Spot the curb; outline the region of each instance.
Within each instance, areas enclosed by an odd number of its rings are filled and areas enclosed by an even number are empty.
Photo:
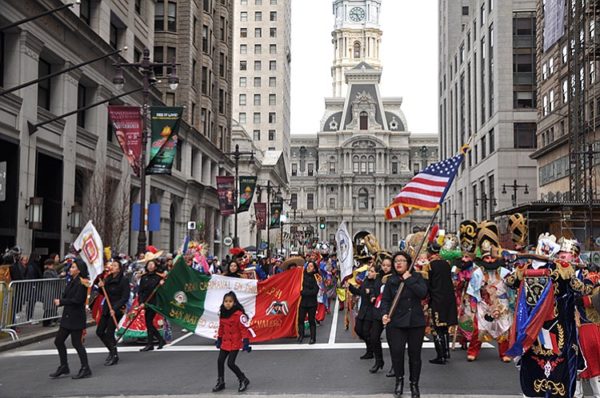
[[[4,352],[12,349],[25,346],[44,340],[55,337],[59,329],[54,327],[46,331],[40,332],[25,336],[14,341],[9,341],[4,343],[0,343],[0,352]],[[95,321],[88,321],[86,326],[89,327],[95,325]]]

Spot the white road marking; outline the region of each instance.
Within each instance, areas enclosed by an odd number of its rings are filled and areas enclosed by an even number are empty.
[[[275,344],[253,345],[253,351],[276,351],[333,350],[364,349],[364,343],[336,343],[332,344],[324,343],[310,345],[306,344]],[[184,345],[182,346],[166,346],[161,351],[152,351],[158,353],[169,352],[217,352],[217,349],[211,345]],[[36,350],[12,352],[1,354],[0,358],[7,358],[57,355],[56,349],[44,349],[42,350]],[[106,354],[106,348],[102,347],[95,347],[91,348],[86,348],[87,354]],[[118,347],[120,353],[139,352],[139,347]],[[425,342],[422,347],[428,349],[434,348],[434,344]],[[495,347],[488,343],[484,343],[482,348],[489,349]],[[68,354],[75,355],[76,351],[73,349],[68,349]],[[384,341],[383,348],[388,348],[388,344]]]
[[[333,316],[332,325],[330,332],[328,344],[334,344],[337,331],[337,326],[339,310],[339,299],[336,299],[335,305],[334,308],[334,312]]]
[[[170,347],[188,338],[195,334],[192,332],[188,332],[188,333],[173,341],[165,346],[166,347]]]

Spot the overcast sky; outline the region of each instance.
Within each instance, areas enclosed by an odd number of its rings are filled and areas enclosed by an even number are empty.
[[[381,88],[382,96],[403,97],[403,110],[407,119],[409,131],[416,133],[437,133],[437,4],[437,0],[383,0],[381,25],[383,30],[382,49],[383,74]],[[334,22],[332,10],[332,0],[292,0],[292,6],[292,121],[291,130],[292,134],[317,133],[324,113],[324,98],[332,95],[332,81],[330,73],[333,57],[331,38]]]

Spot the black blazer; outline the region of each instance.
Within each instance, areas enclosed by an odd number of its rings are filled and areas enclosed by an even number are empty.
[[[119,316],[119,310],[124,308],[129,299],[130,289],[128,280],[121,272],[118,276],[114,277],[110,275],[105,279],[104,286],[113,309]],[[110,316],[110,311],[107,301],[104,301],[102,315],[105,316]]]
[[[78,276],[68,283],[61,299],[60,300],[60,306],[64,307],[60,322],[60,326],[69,330],[82,330],[86,328],[86,317],[85,304],[87,296],[87,287],[82,283],[81,278]]]
[[[355,295],[359,295],[361,298],[360,307],[358,312],[357,319],[361,320],[372,321],[374,318],[374,300],[371,299],[376,298],[379,293],[379,290],[377,290],[377,284],[375,279],[371,280],[365,279],[359,289],[351,284],[348,285],[350,291]]]
[[[315,273],[309,273],[305,271],[303,276],[303,280],[301,294],[301,298],[300,307],[306,308],[317,307],[317,296],[319,291],[319,287],[316,278]]]
[[[404,281],[404,285],[397,308],[391,318],[390,326],[398,328],[426,327],[426,321],[421,302],[427,295],[428,291],[427,284],[421,275],[417,272],[413,272],[411,277]],[[386,283],[382,299],[381,306],[383,314],[388,314],[397,291],[403,278],[397,275],[393,275]]]
[[[144,274],[141,279],[138,291],[138,298],[139,304],[145,303],[154,290],[159,284],[162,278],[157,274],[153,272]],[[156,301],[156,296],[153,296],[148,302],[153,305]]]

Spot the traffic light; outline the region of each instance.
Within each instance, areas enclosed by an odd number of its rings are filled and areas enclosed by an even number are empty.
[[[319,222],[319,228],[323,230],[324,229],[326,228],[325,221],[325,217],[320,217]]]

